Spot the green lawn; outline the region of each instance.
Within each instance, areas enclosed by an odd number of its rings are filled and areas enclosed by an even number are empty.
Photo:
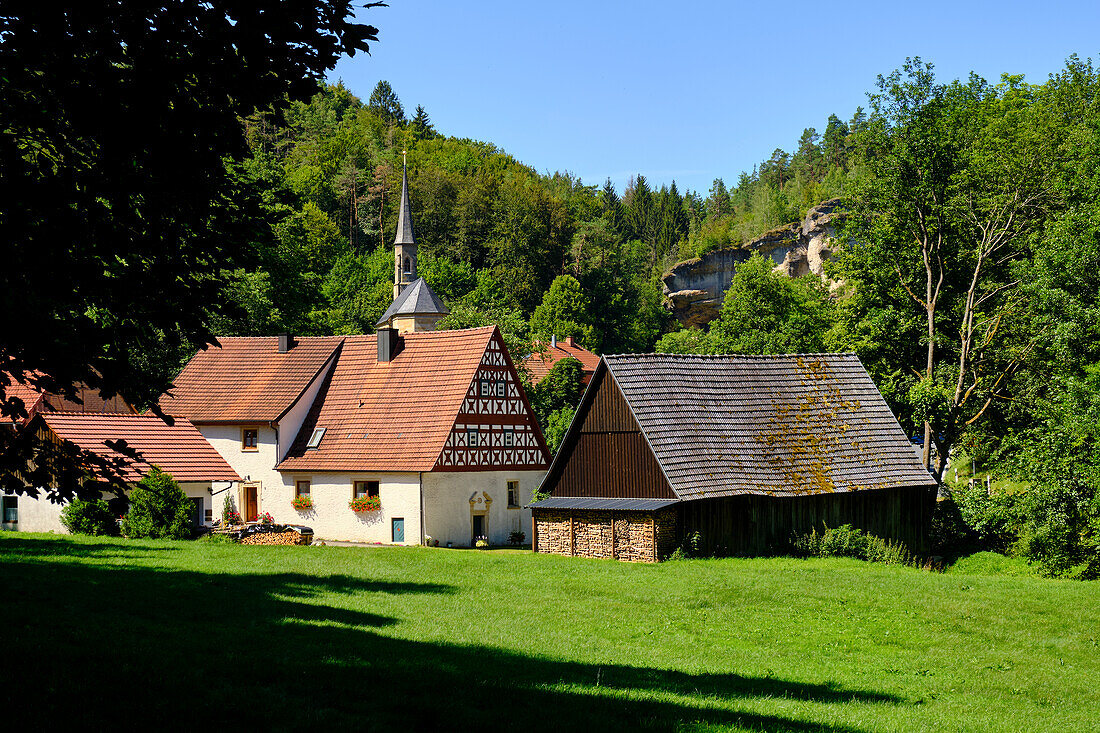
[[[415,730],[789,730],[793,731],[976,730],[1100,730],[1100,585],[1003,574],[987,559],[942,575],[844,560],[749,559],[683,561],[653,566],[509,553],[414,548],[252,547],[208,543],[148,542],[0,533],[5,651],[1,675],[6,724],[76,711],[81,729],[159,727]]]

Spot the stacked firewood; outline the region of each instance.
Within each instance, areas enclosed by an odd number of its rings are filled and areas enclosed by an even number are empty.
[[[668,511],[653,513],[646,512],[554,511],[543,510],[536,515],[537,552],[596,558],[609,558],[637,562],[652,562],[667,555],[676,545],[676,518],[673,512]]]
[[[293,530],[287,530],[283,531],[276,531],[258,532],[245,536],[240,540],[241,544],[248,545],[302,545],[309,544],[309,538],[305,535]]]

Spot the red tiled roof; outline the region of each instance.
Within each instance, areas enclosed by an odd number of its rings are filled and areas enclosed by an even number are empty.
[[[557,342],[555,346],[537,342],[533,345],[535,350],[524,362],[532,378],[532,384],[537,384],[544,378],[555,364],[565,358],[573,357],[581,361],[585,384],[593,373],[600,360],[599,356],[574,343],[570,343],[571,339]]]
[[[295,402],[343,341],[343,337],[302,337],[285,353],[278,353],[278,337],[222,337],[220,346],[197,352],[176,379],[172,390],[160,399],[160,406],[168,414],[185,417],[195,423],[218,422],[274,422]]]
[[[149,469],[151,464],[156,465],[179,481],[239,481],[240,477],[189,421],[177,418],[174,425],[169,426],[156,416],[109,413],[43,413],[41,417],[49,429],[60,438],[106,458],[120,458],[121,454],[109,448],[105,441],[124,440],[141,455],[142,461],[131,463],[124,476],[129,481],[138,481]]]
[[[77,385],[77,392],[80,402],[68,399],[58,394],[49,393],[30,383],[18,381],[8,373],[11,384],[4,388],[4,400],[8,401],[15,396],[23,402],[27,417],[21,421],[24,425],[39,412],[82,412],[135,414],[136,412],[122,397],[117,395],[109,400],[104,400],[98,391],[93,390],[84,385]],[[36,378],[41,376],[41,372],[30,372],[27,377]]]
[[[281,471],[429,471],[435,466],[496,327],[492,326],[472,329],[404,334],[402,350],[389,362],[378,362],[375,336],[347,336],[333,372],[323,386],[291,449],[277,468]],[[318,448],[307,450],[306,445],[316,426],[326,430]]]
[[[30,385],[13,380],[9,385],[3,388],[4,394],[4,401],[8,402],[13,398],[17,398],[22,401],[27,417],[19,421],[21,423],[25,422],[34,415],[42,398],[42,394],[37,389]],[[14,418],[8,417],[4,419],[15,422]]]

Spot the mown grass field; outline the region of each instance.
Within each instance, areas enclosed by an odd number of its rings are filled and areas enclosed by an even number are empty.
[[[207,543],[148,542],[4,533],[0,537],[5,652],[0,679],[6,721],[44,723],[75,712],[81,729],[157,727],[413,730],[785,730],[789,731],[1100,730],[1100,583],[1042,580],[996,559],[976,558],[943,575],[845,560],[750,559],[698,560],[647,566],[506,552],[414,548],[252,547]]]

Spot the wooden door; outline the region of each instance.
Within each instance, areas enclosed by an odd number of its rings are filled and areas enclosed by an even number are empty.
[[[256,486],[244,486],[245,497],[246,521],[255,521],[258,517],[258,491]]]
[[[193,522],[196,527],[200,527],[204,524],[203,499],[200,497],[192,497],[191,500],[194,506]]]
[[[476,514],[472,516],[473,522],[472,527],[473,531],[471,544],[474,544],[478,538],[486,535],[485,526],[485,516],[480,514]]]
[[[404,528],[404,518],[392,518],[392,543],[403,543],[405,539]]]

